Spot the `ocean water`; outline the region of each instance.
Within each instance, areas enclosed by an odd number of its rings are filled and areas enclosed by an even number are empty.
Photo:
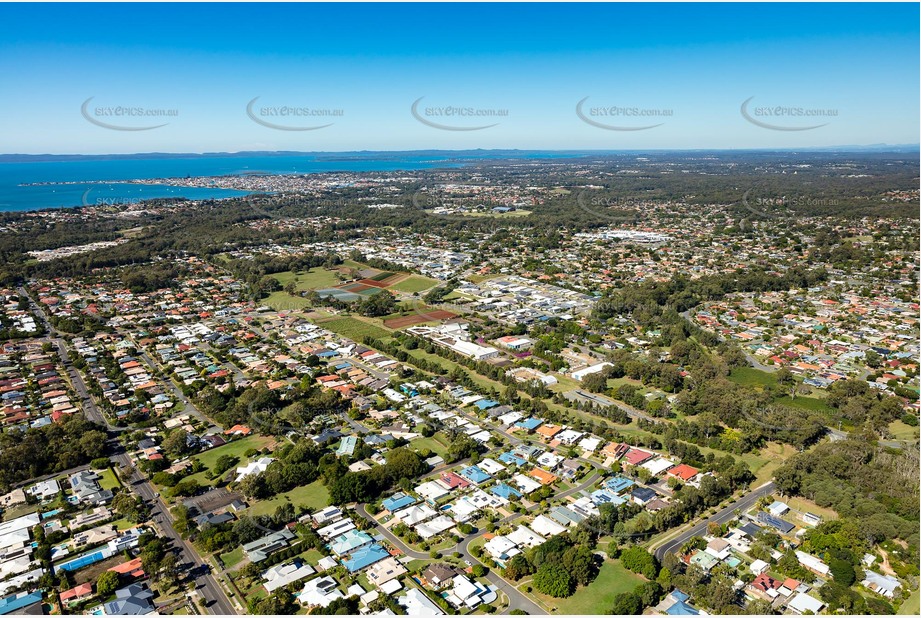
[[[191,199],[220,198],[246,194],[240,191],[212,188],[190,188],[151,184],[128,184],[118,181],[195,176],[209,176],[260,173],[278,174],[299,173],[419,170],[423,169],[457,167],[479,161],[508,158],[556,158],[575,155],[560,153],[516,153],[512,155],[469,153],[464,154],[450,153],[332,153],[320,154],[181,156],[123,158],[10,162],[0,162],[0,211],[25,211],[135,202],[144,199],[170,197],[185,197]],[[23,186],[31,183],[52,183],[33,186]]]

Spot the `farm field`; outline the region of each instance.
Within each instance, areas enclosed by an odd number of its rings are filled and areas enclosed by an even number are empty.
[[[427,290],[439,283],[438,280],[418,275],[413,274],[408,277],[390,286],[390,289],[393,289],[410,294]]]

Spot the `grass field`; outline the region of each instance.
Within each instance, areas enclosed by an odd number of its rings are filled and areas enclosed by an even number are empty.
[[[792,400],[788,395],[775,399],[776,403],[784,406],[795,407],[810,411],[818,412],[826,414],[832,414],[836,411],[826,404],[824,400],[809,396],[798,396]]]
[[[430,289],[438,283],[437,280],[422,276],[413,274],[402,281],[391,286],[390,289],[394,289],[406,293],[415,293]]]
[[[411,441],[410,446],[416,449],[421,449],[426,448],[438,455],[444,457],[448,450],[446,445],[444,436],[437,432],[434,436],[426,438],[424,437],[417,438]]]
[[[297,291],[303,291],[331,287],[340,283],[337,270],[327,270],[321,267],[316,267],[306,271],[284,271],[270,275],[274,278],[283,286],[287,285],[290,281],[295,281]]]
[[[262,303],[277,311],[285,311],[300,310],[309,307],[310,303],[307,299],[299,296],[292,296],[283,291],[277,291],[271,293],[267,298],[263,299]]]
[[[103,489],[113,490],[120,486],[120,484],[114,472],[111,468],[108,468],[100,473],[99,485]]]
[[[625,569],[618,561],[606,560],[602,566],[596,579],[587,586],[581,587],[570,597],[563,599],[558,599],[536,592],[532,593],[546,606],[557,610],[551,613],[565,614],[599,615],[608,613],[611,608],[614,597],[619,593],[632,591],[636,586],[646,580],[641,577]]]
[[[236,467],[245,465],[248,461],[243,454],[248,450],[252,448],[259,450],[271,445],[274,441],[272,437],[252,435],[209,450],[195,456],[207,469],[186,478],[194,479],[203,485],[212,485],[214,481],[209,481],[206,475],[207,471],[213,468],[218,458],[224,455],[234,456],[240,460]]]
[[[342,335],[359,343],[367,336],[382,339],[387,338],[392,336],[392,332],[385,329],[355,317],[344,316],[316,322],[319,326]]]
[[[915,590],[902,604],[897,613],[900,615],[918,615],[921,610],[921,591]]]
[[[889,430],[895,440],[917,440],[919,437],[919,427],[913,427],[906,424],[900,420],[896,420],[889,425]]]
[[[734,367],[728,377],[732,381],[742,385],[754,386],[771,387],[777,385],[776,377],[771,373],[766,372],[750,367]]]
[[[286,502],[291,502],[296,508],[302,505],[314,510],[321,509],[328,505],[329,494],[325,486],[318,480],[308,485],[296,488],[290,491],[278,495],[271,499],[258,501],[246,511],[252,516],[273,514],[278,506]]]
[[[220,559],[226,569],[231,568],[242,561],[244,557],[243,549],[240,545],[231,551],[220,555]]]

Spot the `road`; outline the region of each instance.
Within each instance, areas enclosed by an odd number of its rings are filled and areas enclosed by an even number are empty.
[[[172,517],[166,505],[146,478],[145,479],[136,469],[127,482],[134,491],[146,502],[151,505],[151,519],[161,532],[161,537],[170,540],[179,553],[180,563],[189,564],[191,570],[206,564],[192,546],[176,532],[172,525]],[[238,613],[235,607],[221,587],[210,573],[199,574],[194,580],[203,600],[209,604],[208,610],[217,615],[234,615]],[[122,467],[131,465],[130,457],[123,450],[110,458]],[[202,573],[200,569],[194,572]]]
[[[752,507],[761,497],[772,494],[776,488],[773,482],[769,482],[751,491],[735,502],[724,508],[708,519],[683,532],[678,536],[655,549],[654,554],[660,562],[664,556],[677,550],[693,536],[702,536],[707,533],[709,523],[724,523],[736,517],[736,510],[745,511]]]
[[[509,599],[508,611],[516,609],[521,609],[532,615],[540,615],[546,613],[543,609],[498,574],[494,569],[490,569],[485,578],[499,590],[503,591]],[[410,557],[416,559],[426,560],[430,559],[430,554],[412,550],[399,538],[367,512],[364,504],[358,504],[355,511],[363,518],[374,524],[378,532],[384,536],[389,542]],[[454,548],[445,550],[445,553],[452,552],[457,552],[461,554],[463,559],[482,564],[469,550],[469,543],[480,536],[482,532],[478,531],[465,536]],[[556,494],[553,498],[564,499],[579,493],[592,486],[599,478],[598,472],[594,471],[585,480],[577,486]],[[510,523],[523,515],[520,513],[515,513],[500,520],[497,524],[502,525]],[[533,504],[526,510],[530,512],[539,508],[540,504]]]
[[[127,485],[147,503],[152,504],[151,519],[161,532],[162,537],[170,539],[174,547],[179,550],[181,563],[191,564],[193,569],[204,564],[196,550],[185,541],[175,530],[172,525],[172,518],[167,507],[148,480],[135,469],[132,475],[127,481]],[[28,297],[34,313],[42,320],[49,334],[45,339],[55,344],[74,387],[80,397],[85,416],[90,420],[104,426],[112,433],[125,430],[112,426],[97,405],[89,392],[81,375],[71,363],[64,341],[48,321],[44,312],[33,302],[24,289],[20,288],[20,293]],[[222,588],[208,572],[195,577],[196,585],[206,603],[210,603],[208,610],[217,615],[237,615],[236,609]],[[119,444],[110,459],[121,467],[132,466],[130,457]]]

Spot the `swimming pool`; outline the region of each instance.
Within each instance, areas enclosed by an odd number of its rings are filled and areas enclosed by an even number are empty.
[[[84,555],[62,564],[55,567],[55,571],[75,571],[89,565],[103,560],[111,555],[111,553],[104,550],[99,550],[94,552]]]

